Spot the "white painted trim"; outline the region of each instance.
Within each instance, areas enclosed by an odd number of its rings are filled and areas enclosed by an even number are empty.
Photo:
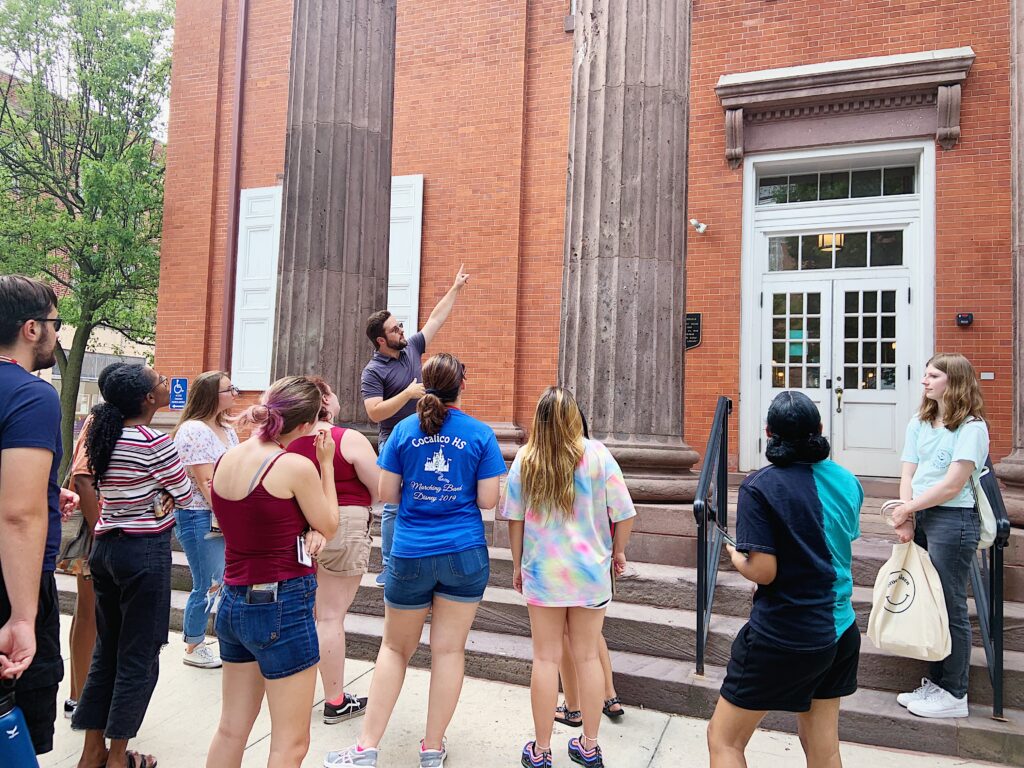
[[[855,204],[860,213],[876,217],[875,221],[907,222],[909,217],[918,220],[917,237],[919,256],[916,268],[908,270],[912,294],[910,337],[917,343],[917,352],[912,356],[911,382],[923,375],[923,363],[934,353],[935,335],[935,143],[929,139],[871,145],[857,145],[750,155],[744,158],[741,249],[741,324],[739,402],[739,468],[746,471],[759,466],[758,437],[763,434],[764,419],[757,368],[761,339],[761,309],[757,295],[762,289],[762,274],[754,257],[758,234],[769,221],[779,224],[779,230],[813,218],[820,225],[828,226],[834,220],[848,218],[851,203],[802,204],[756,207],[758,170],[777,173],[815,168],[863,167],[893,162],[913,162],[918,165],[918,195],[895,198],[870,198]],[[871,270],[836,270],[827,274],[870,276]],[[822,272],[807,273],[807,279],[822,279]],[[789,280],[800,273],[785,273]]]
[[[881,56],[822,62],[805,65],[768,69],[749,72],[722,75],[718,82],[718,87],[758,83],[797,77],[876,69],[900,65],[915,64],[925,62],[952,62],[965,57],[974,57],[975,53],[969,45],[963,47]]]
[[[388,308],[398,319],[406,324],[406,332],[411,335],[418,329],[421,263],[424,176],[419,174],[392,177],[392,187],[390,217]]]

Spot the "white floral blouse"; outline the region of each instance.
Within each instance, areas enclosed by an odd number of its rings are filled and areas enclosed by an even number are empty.
[[[192,502],[185,508],[195,510],[208,510],[209,506],[205,496],[201,493],[190,466],[202,464],[214,464],[228,449],[238,445],[238,436],[232,427],[223,426],[229,443],[225,445],[212,429],[200,420],[189,420],[179,426],[174,439],[181,460],[187,469],[193,491]]]

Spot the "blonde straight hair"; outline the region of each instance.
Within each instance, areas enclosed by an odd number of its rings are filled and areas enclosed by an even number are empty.
[[[536,409],[531,433],[524,449],[520,468],[524,502],[527,507],[550,515],[558,511],[565,520],[572,516],[575,496],[575,471],[584,453],[582,416],[578,406],[570,391],[558,387],[549,387],[540,397]]]
[[[943,424],[949,431],[954,431],[966,421],[973,419],[986,420],[985,408],[974,368],[965,356],[957,353],[938,353],[927,362],[926,366],[932,366],[947,375],[947,387],[943,395]],[[923,395],[919,413],[920,420],[931,424],[939,415],[938,403]]]

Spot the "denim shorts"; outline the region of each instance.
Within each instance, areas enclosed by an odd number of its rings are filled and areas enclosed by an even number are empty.
[[[451,601],[471,603],[478,602],[482,599],[489,577],[489,557],[486,545],[458,552],[417,558],[391,557],[386,574],[384,593],[385,603],[392,608],[412,610],[430,607],[435,595]]]
[[[315,576],[307,575],[280,582],[276,603],[248,604],[246,600],[247,587],[224,585],[221,591],[222,597],[217,613],[216,628],[222,661],[229,663],[244,663],[257,662],[264,679],[278,679],[296,674],[319,663],[319,648],[313,611],[317,585]]]

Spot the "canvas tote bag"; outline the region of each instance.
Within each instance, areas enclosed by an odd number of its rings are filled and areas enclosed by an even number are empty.
[[[894,544],[891,557],[878,572],[873,592],[873,605],[869,620],[867,634],[876,647],[898,656],[934,661],[945,659],[951,653],[951,639],[943,592],[939,577],[926,550],[912,542]]]
[[[995,515],[988,498],[981,484],[981,478],[989,473],[989,467],[985,466],[971,474],[970,482],[975,499],[975,508],[979,516],[979,528],[980,536],[977,550],[987,549],[993,545],[996,537],[996,524]]]

